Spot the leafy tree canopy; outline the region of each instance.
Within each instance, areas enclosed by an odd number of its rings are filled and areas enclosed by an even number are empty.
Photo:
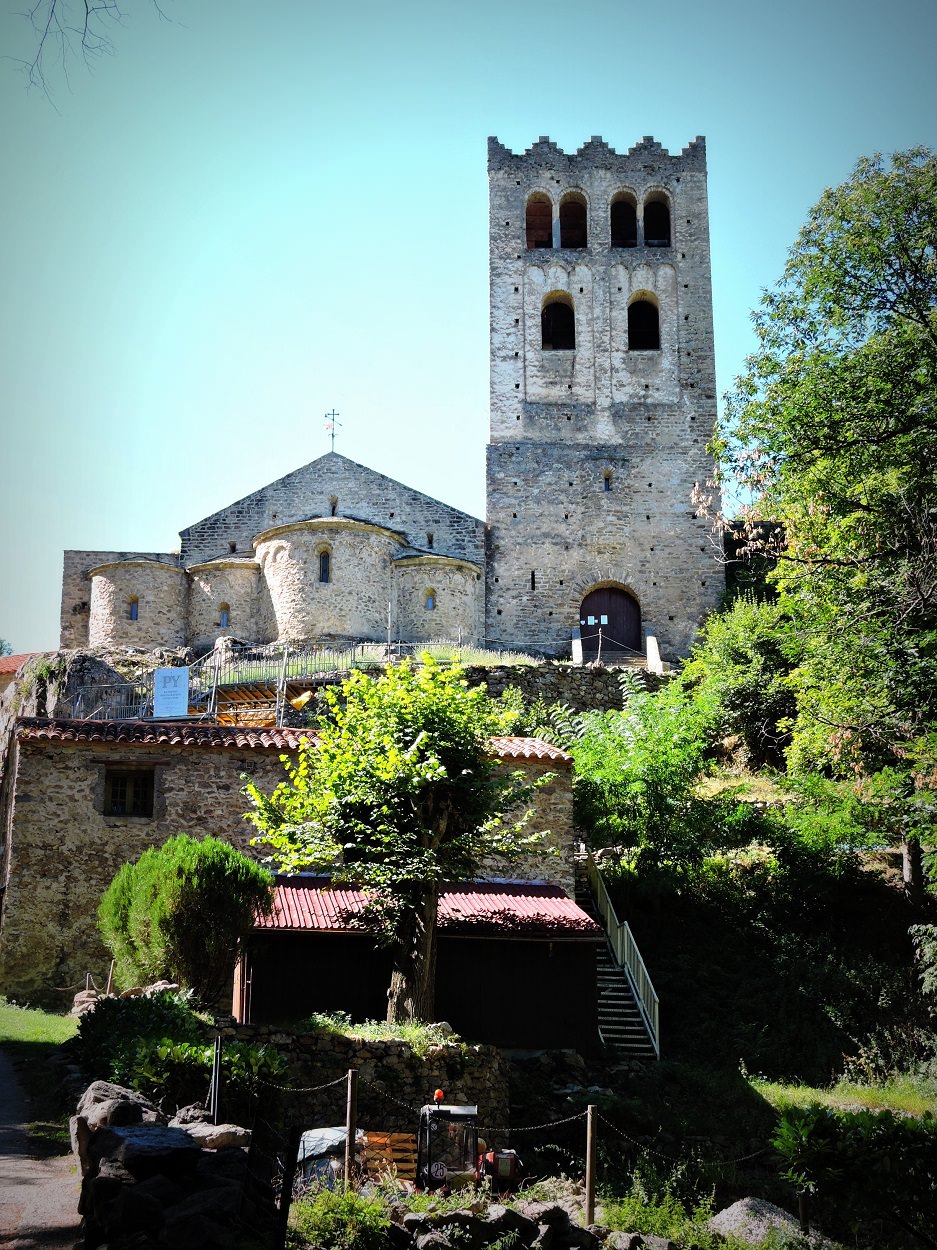
[[[443,668],[428,658],[418,669],[403,662],[376,679],[355,671],[339,690],[326,693],[329,714],[319,729],[318,742],[301,744],[296,764],[284,761],[287,777],[269,797],[250,782],[245,787],[254,809],[248,814],[274,861],[284,870],[316,869],[367,888],[374,899],[368,917],[378,937],[393,949],[394,969],[387,1019],[432,1018],[436,903],[440,883],[472,877],[488,854],[515,856],[540,842],[542,834],[522,832],[527,816],[504,818],[526,801],[531,792],[521,773],[511,773],[490,757],[489,738],[510,728],[516,714],[488,697],[482,688],[470,688],[460,667]]]
[[[238,943],[250,933],[256,913],[269,910],[272,899],[272,877],[268,871],[229,844],[208,836],[200,841],[182,833],[121,868],[104,895],[98,911],[98,926],[114,960],[118,984],[125,986],[147,984],[166,977],[193,991],[208,1006],[223,992],[234,969]]]

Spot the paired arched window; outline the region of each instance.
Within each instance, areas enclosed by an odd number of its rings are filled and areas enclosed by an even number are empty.
[[[640,293],[628,304],[628,350],[660,350],[660,341],[659,308],[646,293]]]
[[[553,248],[552,228],[552,201],[545,193],[535,193],[528,198],[526,209],[526,242],[528,250]]]
[[[318,579],[320,583],[328,583],[332,580],[331,551],[328,549],[321,549],[318,555]]]
[[[669,205],[662,193],[655,192],[646,199],[644,205],[644,235],[645,245],[649,247],[671,247],[671,225]]]
[[[613,199],[610,210],[611,248],[631,248],[637,246],[637,211],[635,197],[627,193],[617,193]]]
[[[587,247],[587,208],[585,198],[579,193],[571,193],[563,198],[560,204],[559,216],[560,230],[560,247],[564,249],[581,249]]]
[[[229,628],[230,622],[230,607],[228,603],[223,602],[219,604],[219,619],[218,624],[220,628],[225,629]]]
[[[138,598],[134,596],[128,600],[127,609],[127,619],[131,621],[137,621],[139,617],[139,603]]]
[[[562,292],[555,292],[546,297],[541,314],[542,350],[546,351],[567,350],[575,350],[575,315],[570,297]]]

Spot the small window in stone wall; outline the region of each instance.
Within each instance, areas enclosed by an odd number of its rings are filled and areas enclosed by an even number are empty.
[[[154,789],[154,769],[142,769],[106,768],[104,790],[104,816],[151,817],[153,813]]]
[[[429,589],[425,592],[424,599],[424,606],[425,610],[430,611],[435,610],[437,603],[437,597],[434,589]]]
[[[323,550],[319,552],[319,570],[318,577],[320,583],[329,583],[331,580],[331,552],[328,550]]]
[[[139,602],[137,597],[132,597],[128,600],[127,611],[127,619],[131,621],[137,621],[139,614]]]
[[[219,615],[218,626],[223,629],[229,628],[230,622],[230,608],[228,604],[223,602],[219,606]]]

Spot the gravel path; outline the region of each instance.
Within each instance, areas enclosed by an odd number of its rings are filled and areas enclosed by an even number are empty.
[[[42,1160],[30,1156],[24,1127],[29,1118],[27,1100],[16,1078],[12,1063],[0,1050],[0,1246],[5,1250],[72,1250],[80,1240],[78,1213],[79,1182],[71,1154]]]

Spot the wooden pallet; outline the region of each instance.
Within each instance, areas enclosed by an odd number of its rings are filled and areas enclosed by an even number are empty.
[[[416,1181],[417,1138],[415,1134],[401,1133],[385,1133],[366,1130],[367,1143],[366,1152],[366,1169],[371,1175],[390,1170],[403,1180]]]

